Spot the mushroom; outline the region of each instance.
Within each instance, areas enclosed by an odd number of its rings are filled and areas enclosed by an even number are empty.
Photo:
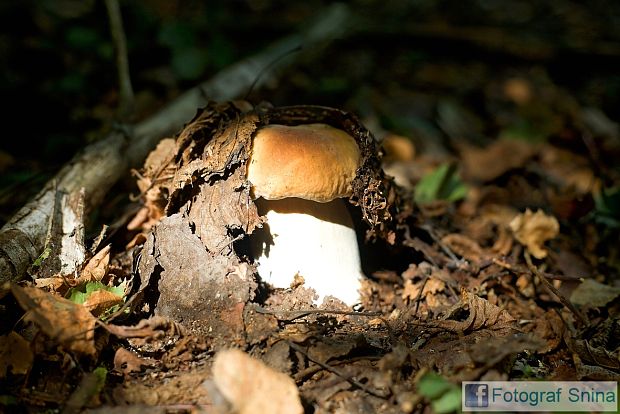
[[[330,294],[349,305],[359,302],[359,290],[363,274],[355,229],[344,199],[352,194],[351,184],[361,161],[361,153],[355,139],[344,131],[325,124],[308,124],[289,126],[272,124],[260,128],[255,135],[247,168],[247,178],[251,184],[252,195],[260,214],[266,216],[269,235],[266,239],[251,238],[251,247],[261,279],[279,289],[290,287],[296,275],[303,277],[305,285],[314,289],[318,295],[318,302]]]

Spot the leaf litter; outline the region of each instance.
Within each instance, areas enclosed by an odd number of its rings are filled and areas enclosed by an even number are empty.
[[[126,226],[126,241],[87,257],[74,274],[48,273],[35,280],[37,287],[12,285],[4,290],[3,301],[13,300],[22,309],[0,341],[0,380],[22,401],[35,406],[71,402],[79,409],[100,404],[110,409],[121,404],[158,406],[189,412],[197,408],[242,412],[330,412],[420,412],[427,406],[440,413],[456,408],[459,381],[482,379],[619,379],[618,249],[608,241],[619,233],[611,225],[601,231],[601,223],[614,223],[613,198],[602,199],[618,181],[617,171],[607,161],[580,154],[582,147],[571,138],[582,133],[598,134],[609,154],[620,152],[608,122],[572,101],[561,104],[563,95],[547,83],[542,94],[537,77],[525,74],[491,81],[484,98],[497,117],[492,128],[485,129],[481,114],[449,99],[436,103],[436,126],[389,131],[390,126],[377,127],[376,136],[385,136],[386,159],[372,154],[373,135],[348,112],[314,107],[274,108],[268,105],[254,107],[244,102],[209,104],[174,138],[164,139],[136,174],[141,207]],[[325,120],[352,133],[365,150],[364,167],[355,184],[351,205],[358,208],[360,239],[368,240],[367,249],[379,251],[363,285],[362,304],[353,311],[335,299],[316,307],[312,292],[298,280],[288,290],[272,291],[257,279],[254,264],[242,247],[244,238],[265,223],[253,203],[243,172],[249,149],[248,139],[259,126],[275,122],[296,123]],[[55,387],[40,380],[46,367],[72,377],[74,388]],[[450,151],[419,142],[421,136],[443,136],[452,143]],[[411,102],[411,107],[432,107],[423,96],[408,97],[400,92],[397,99]],[[100,390],[91,374],[98,365],[107,366],[105,385]],[[93,293],[83,300],[71,301],[69,292],[77,287]],[[480,146],[486,130],[494,130],[501,139]],[[378,169],[382,164],[401,186],[396,185]],[[390,104],[379,102],[373,110],[382,115]],[[584,123],[566,121],[582,115]],[[32,385],[46,393],[30,392]]]

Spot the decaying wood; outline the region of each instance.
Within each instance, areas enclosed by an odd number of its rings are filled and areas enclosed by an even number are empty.
[[[308,29],[302,33],[290,36],[275,43],[259,54],[240,62],[221,72],[210,80],[188,91],[162,110],[146,120],[123,129],[113,131],[103,139],[87,147],[77,155],[28,203],[0,230],[0,283],[21,280],[29,267],[44,249],[46,236],[58,192],[67,195],[85,189],[85,215],[97,206],[114,183],[128,172],[129,168],[140,164],[149,152],[161,138],[176,131],[195,113],[196,109],[206,104],[207,100],[228,100],[244,94],[260,74],[263,69],[286,53],[302,44],[306,49],[324,45],[326,41],[342,33],[348,18],[348,9],[342,5],[335,5],[326,9]],[[281,67],[292,59],[285,59],[277,63]]]

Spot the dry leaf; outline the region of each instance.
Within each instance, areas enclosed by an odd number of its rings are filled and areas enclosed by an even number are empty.
[[[104,289],[100,289],[91,293],[83,304],[93,315],[97,316],[114,306],[120,304],[124,302],[122,297],[120,297],[113,293]]]
[[[334,358],[342,357],[350,353],[354,349],[364,345],[363,338],[357,335],[351,335],[353,334],[342,337],[329,338],[325,337],[311,346],[308,350],[308,355],[311,360],[325,363]]]
[[[78,280],[79,283],[84,283],[92,281],[101,281],[107,273],[109,265],[111,245],[108,245],[99,251],[95,256],[91,258],[82,271]]]
[[[94,356],[96,352],[94,340],[94,332],[96,321],[95,317],[83,306],[33,287],[23,287],[13,284],[11,288],[12,293],[20,305],[26,312],[24,320],[34,322],[51,340],[55,341],[67,349],[77,353]]]
[[[527,208],[526,212],[517,216],[511,221],[510,226],[516,239],[527,248],[527,249],[536,259],[544,259],[547,255],[547,250],[542,246],[546,241],[555,238],[559,233],[559,224],[556,218],[545,214],[541,209],[534,213]]]
[[[591,279],[585,279],[572,293],[570,297],[571,302],[576,305],[596,307],[603,307],[613,300],[620,296],[620,288],[608,285],[602,284]]]
[[[536,147],[533,145],[524,141],[505,139],[495,141],[490,145],[484,148],[478,148],[471,146],[462,146],[461,153],[465,176],[471,179],[487,182],[497,178],[509,170],[523,166],[536,151]]]
[[[423,291],[421,297],[423,298],[430,294],[435,294],[442,291],[446,288],[445,282],[439,279],[435,278],[429,278],[424,284],[422,281],[414,283],[414,282],[410,280],[405,280],[403,291],[401,296],[404,300],[411,301],[416,300],[420,294],[420,288],[424,285]]]
[[[39,278],[34,280],[35,286],[38,288],[44,288],[51,292],[55,292],[59,290],[65,283],[67,279],[59,276],[53,276],[55,277],[43,278]]]
[[[477,263],[482,259],[483,253],[482,249],[476,241],[462,234],[453,233],[447,235],[442,238],[441,242],[449,247],[455,253],[471,262]]]
[[[465,333],[484,329],[488,329],[496,331],[513,331],[515,328],[515,319],[504,309],[492,304],[486,300],[462,289],[460,302],[448,313],[448,317],[458,314],[463,310],[469,310],[469,315],[465,321],[447,320],[440,320],[435,322],[436,326],[455,332]]]
[[[212,370],[214,376],[213,380],[218,390],[232,406],[235,412],[239,414],[267,413],[274,414],[300,414],[304,412],[299,396],[298,390],[292,378],[268,367],[262,362],[239,350],[232,349],[219,352],[215,357]]]
[[[511,236],[510,230],[506,227],[498,227],[498,235],[496,239],[491,248],[491,250],[497,253],[502,256],[506,256],[511,251],[513,244],[513,239]]]
[[[572,188],[580,195],[589,193],[600,186],[600,180],[595,175],[590,166],[590,162],[587,157],[562,149],[549,145],[545,145],[540,152],[540,162],[546,175],[555,183],[561,185],[563,189]]]
[[[14,331],[12,331],[7,335],[0,336],[0,379],[6,377],[9,373],[13,375],[26,375],[31,369],[33,361],[33,354],[28,341]]]
[[[161,140],[157,146],[148,156],[141,174],[134,172],[134,174],[139,176],[137,183],[143,197],[144,206],[127,225],[128,230],[138,230],[147,231],[159,222],[164,215],[164,209],[168,201],[169,187],[171,179],[174,174],[174,162],[176,147],[176,143],[174,139],[170,138],[166,138]]]
[[[177,323],[166,318],[158,316],[155,316],[148,319],[144,319],[134,326],[125,326],[109,324],[105,328],[112,334],[121,338],[128,338],[138,340],[142,343],[152,342],[158,339],[168,339],[173,336],[183,337],[186,334],[185,329]]]
[[[144,367],[153,366],[155,365],[155,360],[148,358],[142,358],[133,352],[121,347],[122,348],[118,348],[114,356],[114,369],[119,372],[121,372],[126,375],[136,372],[141,372]]]

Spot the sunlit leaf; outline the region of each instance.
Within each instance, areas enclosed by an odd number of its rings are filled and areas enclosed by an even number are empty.
[[[75,303],[80,304],[84,304],[89,297],[95,292],[100,290],[104,290],[112,293],[119,297],[123,297],[125,292],[125,284],[123,283],[118,286],[108,286],[100,282],[88,282],[83,286],[82,290],[77,288],[73,288],[69,291],[69,295],[68,299]]]

